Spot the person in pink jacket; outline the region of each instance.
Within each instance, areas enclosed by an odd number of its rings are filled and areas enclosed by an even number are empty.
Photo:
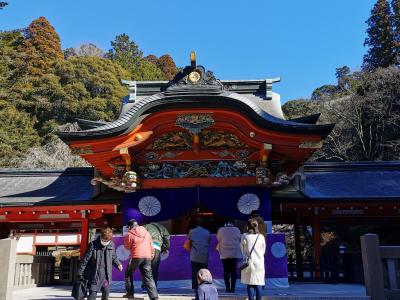
[[[130,261],[125,273],[125,277],[126,297],[134,297],[133,273],[138,267],[142,277],[143,283],[151,300],[158,299],[158,295],[154,280],[152,276],[151,262],[154,252],[153,242],[149,233],[143,226],[139,226],[138,222],[134,218],[127,223],[127,225],[129,230],[124,239],[124,245],[126,249],[130,251],[131,255]]]

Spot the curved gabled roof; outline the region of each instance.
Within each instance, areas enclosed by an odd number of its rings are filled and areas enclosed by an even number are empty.
[[[149,96],[133,104],[128,111],[127,111],[116,120],[97,127],[85,130],[72,132],[59,132],[58,134],[61,139],[65,141],[69,141],[91,139],[97,139],[125,134],[132,130],[148,115],[156,112],[174,109],[202,108],[215,109],[223,109],[237,111],[245,115],[257,125],[262,128],[289,133],[321,135],[324,139],[330,132],[334,126],[333,124],[320,125],[310,124],[281,119],[273,116],[265,111],[256,103],[243,95],[227,90],[225,86],[218,80],[214,77],[213,73],[209,71],[205,71],[204,67],[199,66],[194,68],[187,67],[182,71],[169,83],[164,91]],[[189,73],[195,71],[200,73],[200,80],[195,83],[191,83],[188,78]]]
[[[262,128],[290,133],[307,134],[317,134],[326,137],[334,127],[334,124],[318,125],[301,123],[280,119],[272,116],[261,109],[255,103],[241,95],[230,92],[222,92],[218,94],[198,93],[177,94],[164,92],[150,96],[136,103],[131,109],[118,119],[105,125],[82,131],[68,132],[59,132],[58,134],[62,140],[66,141],[88,139],[94,139],[120,135],[128,132],[140,123],[143,118],[149,114],[169,109],[202,108],[223,108],[238,111],[244,114],[256,124]]]

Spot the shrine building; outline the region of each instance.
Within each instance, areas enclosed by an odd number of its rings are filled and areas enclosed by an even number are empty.
[[[333,128],[335,124],[318,124],[319,114],[291,120],[285,119],[281,108],[280,95],[273,91],[273,84],[279,82],[280,78],[257,80],[218,80],[212,72],[197,64],[192,53],[191,64],[178,73],[172,81],[123,81],[129,88],[129,95],[124,99],[119,117],[113,122],[77,120],[81,130],[58,133],[59,137],[77,154],[90,163],[94,168],[71,168],[63,170],[32,170],[0,169],[0,233],[2,237],[18,232],[22,238],[19,253],[35,253],[46,246],[63,245],[76,245],[83,254],[87,247],[89,230],[106,226],[120,228],[132,217],[144,223],[154,221],[163,222],[173,234],[186,234],[193,218],[200,215],[209,220],[211,229],[215,231],[225,217],[246,221],[253,210],[258,210],[265,220],[277,224],[294,224],[298,268],[302,266],[299,226],[312,226],[315,264],[320,264],[320,226],[324,224],[364,224],[370,222],[399,222],[400,204],[400,163],[304,163],[320,147]]]

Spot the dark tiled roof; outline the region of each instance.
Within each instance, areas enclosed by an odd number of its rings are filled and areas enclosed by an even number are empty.
[[[305,163],[304,170],[306,177],[304,194],[312,200],[346,199],[373,200],[381,200],[400,199],[400,162],[372,162],[360,163]],[[70,168],[62,170],[34,170],[0,169],[0,206],[44,205],[73,204],[92,200],[93,189],[90,184],[93,174],[93,168]],[[100,195],[95,198],[96,202],[108,201],[119,198],[122,194],[118,193],[112,197]],[[291,200],[292,196],[287,193],[286,198]],[[304,199],[296,199],[296,201],[304,201]],[[298,194],[292,191],[293,195]]]
[[[68,168],[61,170],[50,170],[40,169],[31,170],[9,169],[0,169],[0,206],[45,205],[71,203],[77,203],[91,200],[93,192],[93,188],[89,182],[93,177],[93,168]]]
[[[305,195],[314,199],[366,199],[400,199],[400,162],[357,162],[355,163],[311,163],[305,164],[304,169],[306,178],[305,183]]]

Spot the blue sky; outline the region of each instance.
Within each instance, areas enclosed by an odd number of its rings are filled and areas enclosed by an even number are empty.
[[[315,0],[255,0],[251,1],[221,0],[184,1],[180,0],[163,1],[159,0],[117,0],[111,1],[97,0],[8,0],[9,4],[4,10],[0,11],[0,30],[5,30],[26,27],[33,19],[44,16],[49,20],[61,37],[63,48],[78,46],[82,43],[92,42],[105,50],[110,49],[110,42],[117,34],[126,33],[140,46],[145,55],[150,54],[161,55],[167,53],[172,55],[178,66],[186,66],[189,62],[189,51],[196,50],[198,63],[213,71],[219,79],[260,79],[281,76],[282,82],[274,85],[274,90],[281,94],[282,102],[293,99],[310,96],[314,89],[324,84],[335,83],[335,68],[345,65],[357,71],[362,63],[362,58],[366,50],[363,46],[366,27],[365,23],[376,0],[337,0],[333,1]]]

